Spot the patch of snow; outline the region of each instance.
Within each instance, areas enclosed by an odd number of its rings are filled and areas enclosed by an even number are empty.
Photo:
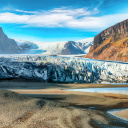
[[[76,41],[77,42],[85,43],[89,43],[94,41],[94,37],[90,37],[92,38],[88,38]]]

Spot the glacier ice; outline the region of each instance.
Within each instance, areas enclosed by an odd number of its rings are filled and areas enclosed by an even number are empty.
[[[91,59],[79,58],[72,57],[56,56],[52,56],[32,55],[12,55],[10,56],[0,56],[0,79],[11,78],[18,78],[31,79],[43,81],[52,82],[62,82],[71,83],[75,82],[80,83],[124,83],[128,81],[128,63],[123,62],[101,61]]]

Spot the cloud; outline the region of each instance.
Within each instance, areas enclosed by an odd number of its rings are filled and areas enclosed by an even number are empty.
[[[37,14],[39,12],[35,11],[26,11],[17,9],[13,9],[13,11],[24,13]]]
[[[98,31],[106,28],[116,23],[126,19],[128,16],[128,14],[116,14],[100,16],[95,15],[100,11],[97,9],[91,10],[91,11],[87,8],[83,8],[71,9],[63,7],[64,8],[56,8],[51,10],[43,11],[45,10],[35,11],[27,11],[11,8],[10,9],[16,12],[7,12],[0,13],[0,23],[7,23],[24,24],[25,27],[50,27],[48,28],[55,27],[62,27],[79,29],[92,30]],[[20,12],[20,14],[18,13],[17,12]],[[9,8],[8,9],[9,11]]]
[[[26,11],[18,9],[17,9],[13,7],[10,5],[7,6],[1,9],[2,12],[9,12],[7,11],[11,12],[15,12],[26,13],[30,14],[28,13],[33,14],[37,14],[39,12],[37,11],[28,11],[24,10]]]
[[[14,9],[11,5],[7,5],[9,6],[5,6],[4,8],[1,8],[1,11],[9,11]]]

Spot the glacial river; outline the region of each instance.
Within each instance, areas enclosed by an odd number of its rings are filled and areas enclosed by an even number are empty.
[[[79,89],[69,89],[67,90],[74,91],[89,92],[102,93],[110,93],[121,94],[128,95],[128,87],[117,87],[113,88],[93,88]],[[123,120],[128,121],[128,109],[112,109],[114,110],[107,111],[107,113],[118,118]]]
[[[117,87],[113,88],[93,88],[79,89],[67,89],[70,91],[75,91],[88,92],[102,93],[112,93],[121,94],[128,95],[128,87]]]

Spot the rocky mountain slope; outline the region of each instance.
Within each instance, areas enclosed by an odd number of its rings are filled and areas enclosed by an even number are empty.
[[[35,43],[31,41],[27,41],[15,39],[15,40],[17,44],[21,49],[22,50],[20,54],[40,54],[47,51],[44,50],[39,48],[39,46]]]
[[[11,54],[20,53],[21,50],[16,43],[15,40],[8,38],[7,36],[3,31],[1,27],[0,28],[0,54]]]
[[[81,54],[86,54],[89,50],[90,48],[93,44],[93,38],[89,41],[91,42],[86,42],[86,39],[84,42],[84,39],[82,43],[82,41],[70,41],[62,42],[54,43],[45,50],[48,51],[44,54],[51,55],[66,55]]]
[[[107,60],[122,61],[127,61],[128,63],[128,19],[126,20],[121,22],[103,31],[97,35],[95,36],[94,40],[94,44],[90,49],[89,53],[84,57],[86,58],[90,58],[103,60]]]
[[[23,51],[25,51],[29,49],[38,49],[39,47],[37,45],[30,42],[25,42],[18,45],[20,46],[18,47],[22,48]]]
[[[76,46],[76,42],[72,41],[68,41],[66,42],[56,43],[51,46],[47,49],[47,53],[45,54],[52,55],[64,55],[79,54],[84,54],[84,51],[82,49],[81,50],[77,44]]]
[[[88,38],[76,41],[75,42],[79,43],[79,45],[84,52],[87,53],[89,52],[90,48],[94,43],[94,38],[92,37],[93,38]]]
[[[71,41],[55,42],[40,42],[28,41],[15,39],[15,40],[20,48],[22,49],[22,54],[38,54],[42,53],[44,55],[69,55],[80,54],[84,54],[88,53],[90,48],[93,44],[93,42],[94,38],[87,38],[82,40],[76,41]]]

